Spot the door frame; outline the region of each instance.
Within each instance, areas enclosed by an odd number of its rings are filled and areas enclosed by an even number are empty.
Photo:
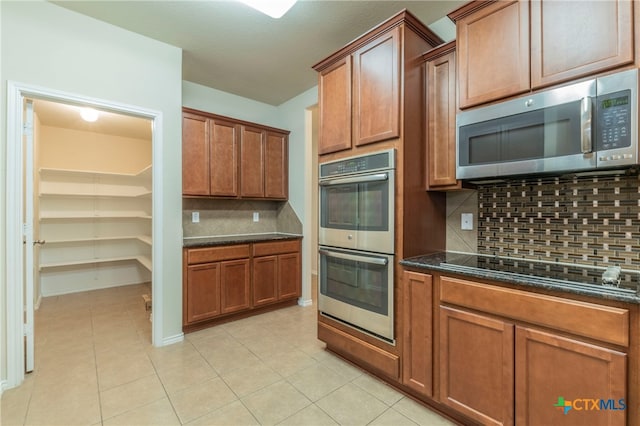
[[[7,372],[6,388],[10,388],[20,385],[24,379],[24,349],[23,310],[25,298],[23,270],[24,268],[22,220],[23,216],[23,152],[22,148],[23,128],[23,98],[32,98],[93,107],[148,119],[152,121],[152,259],[161,259],[163,243],[162,222],[163,188],[162,155],[163,115],[161,111],[129,105],[113,101],[69,93],[11,81],[7,81],[7,126],[6,195],[6,302]],[[162,262],[154,261],[152,265],[152,346],[163,346],[163,313],[163,283]]]

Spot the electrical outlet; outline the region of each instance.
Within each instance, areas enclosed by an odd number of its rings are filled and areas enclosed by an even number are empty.
[[[200,219],[199,216],[199,212],[195,211],[193,212],[192,213],[192,223],[199,223]]]
[[[259,212],[253,212],[253,222],[259,222]]]
[[[462,213],[461,216],[461,229],[464,230],[472,230],[474,229],[473,224],[473,213]]]

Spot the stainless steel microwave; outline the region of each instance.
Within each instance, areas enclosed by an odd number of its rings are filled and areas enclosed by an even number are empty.
[[[577,172],[598,169],[623,167],[638,164],[638,137],[637,132],[638,110],[638,70],[634,69],[549,90],[496,104],[459,113],[456,118],[457,134],[457,152],[456,175],[458,179],[477,179],[532,174]]]

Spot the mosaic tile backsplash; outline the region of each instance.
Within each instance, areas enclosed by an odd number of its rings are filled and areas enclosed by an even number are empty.
[[[626,269],[640,269],[640,178],[637,173],[624,175],[531,178],[478,186],[478,253],[545,261],[600,266],[619,265]]]

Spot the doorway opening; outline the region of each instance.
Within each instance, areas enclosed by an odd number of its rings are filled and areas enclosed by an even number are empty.
[[[155,236],[161,236],[153,214],[160,211],[161,202],[151,195],[161,187],[160,174],[153,167],[161,137],[161,113],[106,101],[66,94],[9,82],[8,98],[7,195],[7,359],[8,387],[18,386],[23,381],[25,372],[33,369],[34,334],[33,313],[43,299],[72,295],[85,295],[110,289],[138,286],[147,297],[140,297],[138,304],[147,311],[148,330],[145,336],[150,344],[161,345],[161,293],[160,276],[152,263],[153,253],[157,251]],[[82,108],[92,108],[99,116],[98,121],[88,122],[79,117]]]

